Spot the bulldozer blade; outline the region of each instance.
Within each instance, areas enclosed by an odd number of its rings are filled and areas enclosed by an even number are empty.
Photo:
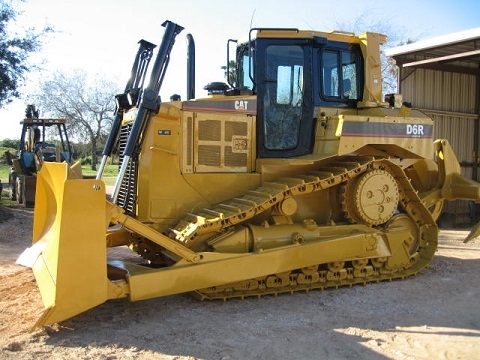
[[[471,230],[467,237],[465,238],[464,243],[467,243],[476,238],[479,236],[480,236],[480,222],[478,222]]]
[[[107,271],[105,235],[106,231],[105,196],[105,185],[101,180],[81,180],[65,163],[45,163],[38,175],[36,197],[36,205],[34,214],[33,245],[39,252],[32,266],[46,310],[34,326],[47,325],[67,319],[107,301]]]

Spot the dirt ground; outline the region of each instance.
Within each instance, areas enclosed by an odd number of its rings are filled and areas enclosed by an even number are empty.
[[[461,242],[468,232],[441,230],[439,251],[430,266],[419,275],[405,280],[330,290],[225,302],[199,301],[187,294],[132,303],[127,300],[108,302],[62,323],[29,331],[44,308],[31,270],[15,264],[17,257],[30,243],[33,213],[30,209],[7,209],[12,218],[0,224],[0,359],[217,359],[222,360],[245,359],[480,359],[480,241],[466,245]]]

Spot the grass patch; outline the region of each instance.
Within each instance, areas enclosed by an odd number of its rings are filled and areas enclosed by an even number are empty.
[[[0,181],[1,179],[3,184],[7,183],[8,185],[8,181],[10,170],[10,166],[6,164],[0,164]]]
[[[106,165],[104,170],[103,172],[103,176],[116,176],[118,173],[118,165]],[[82,173],[85,175],[95,175],[97,174],[97,170],[92,170],[90,165],[82,165]]]
[[[0,146],[0,179],[4,184],[9,182],[8,181],[10,171],[10,167],[7,163],[5,153],[6,151],[10,151],[12,154],[16,154],[16,150],[11,148]]]
[[[118,165],[106,165],[106,166],[103,172],[102,179],[106,185],[114,185],[115,183],[118,172]],[[83,166],[82,167],[82,174],[88,176],[94,176],[97,174],[97,170],[92,170],[90,165],[85,165]]]
[[[19,205],[11,200],[10,201],[9,195],[4,189],[0,195],[0,223],[4,222],[12,218],[13,217],[13,213],[10,207]]]
[[[104,171],[102,178],[106,185],[112,185],[115,183],[116,177],[118,173],[118,165],[107,165]],[[8,186],[8,181],[10,170],[10,166],[6,164],[0,163],[0,179],[4,185],[4,187],[6,183]],[[83,175],[94,176],[97,174],[97,171],[93,171],[90,166],[82,166],[82,171]]]

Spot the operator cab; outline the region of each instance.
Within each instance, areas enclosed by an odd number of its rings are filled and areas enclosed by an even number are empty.
[[[230,84],[234,89],[230,94],[241,95],[249,92],[257,95],[257,153],[260,158],[279,158],[299,156],[312,153],[317,119],[315,107],[357,108],[357,103],[363,99],[364,82],[363,71],[364,67],[362,52],[358,39],[351,34],[343,36],[352,41],[338,41],[338,36],[333,36],[329,33],[317,33],[288,29],[273,30],[269,29],[251,29],[249,42],[237,45],[236,68],[236,83]],[[251,35],[254,30],[258,36],[252,40]]]
[[[50,162],[61,161],[72,162],[73,151],[67,135],[66,126],[66,121],[63,119],[41,119],[34,117],[22,120],[22,130],[18,152],[18,161],[23,173],[30,175],[37,172],[37,161],[42,162]],[[57,145],[46,141],[47,129],[56,129],[56,135],[58,139],[58,144],[60,159],[57,159]]]

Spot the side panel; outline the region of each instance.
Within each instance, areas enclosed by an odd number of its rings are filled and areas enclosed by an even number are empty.
[[[213,111],[181,111],[173,104],[163,104],[159,114],[151,118],[138,164],[138,186],[136,199],[137,209],[137,220],[150,224],[159,231],[166,231],[194,209],[233,197],[259,185],[260,175],[254,173],[254,137],[253,132],[255,117],[250,114],[240,113],[225,113]]]
[[[431,119],[418,111],[413,111],[408,114],[402,114],[402,110],[397,109],[377,108],[378,109],[360,110],[357,115],[351,111],[347,111],[342,114],[334,114],[321,117],[316,132],[314,154],[324,157],[335,155],[341,155],[355,152],[364,154],[380,156],[393,156],[401,158],[425,158],[432,159],[434,153],[433,142],[434,138],[433,129],[433,123]],[[324,107],[317,112],[325,112]]]
[[[367,145],[378,151],[384,151],[386,154],[402,158],[409,157],[415,157],[432,158],[434,153],[433,144],[433,124],[430,118],[422,117],[399,118],[387,116],[383,118],[372,117],[352,116],[346,115],[339,124],[341,133],[341,137],[339,145],[339,154],[343,154],[353,152],[362,147]]]
[[[255,171],[256,145],[255,129],[256,117],[256,99],[252,97],[226,97],[217,98],[213,97],[208,99],[186,102],[183,106],[183,120],[182,127],[183,135],[181,171],[185,174],[190,173],[249,173]]]

